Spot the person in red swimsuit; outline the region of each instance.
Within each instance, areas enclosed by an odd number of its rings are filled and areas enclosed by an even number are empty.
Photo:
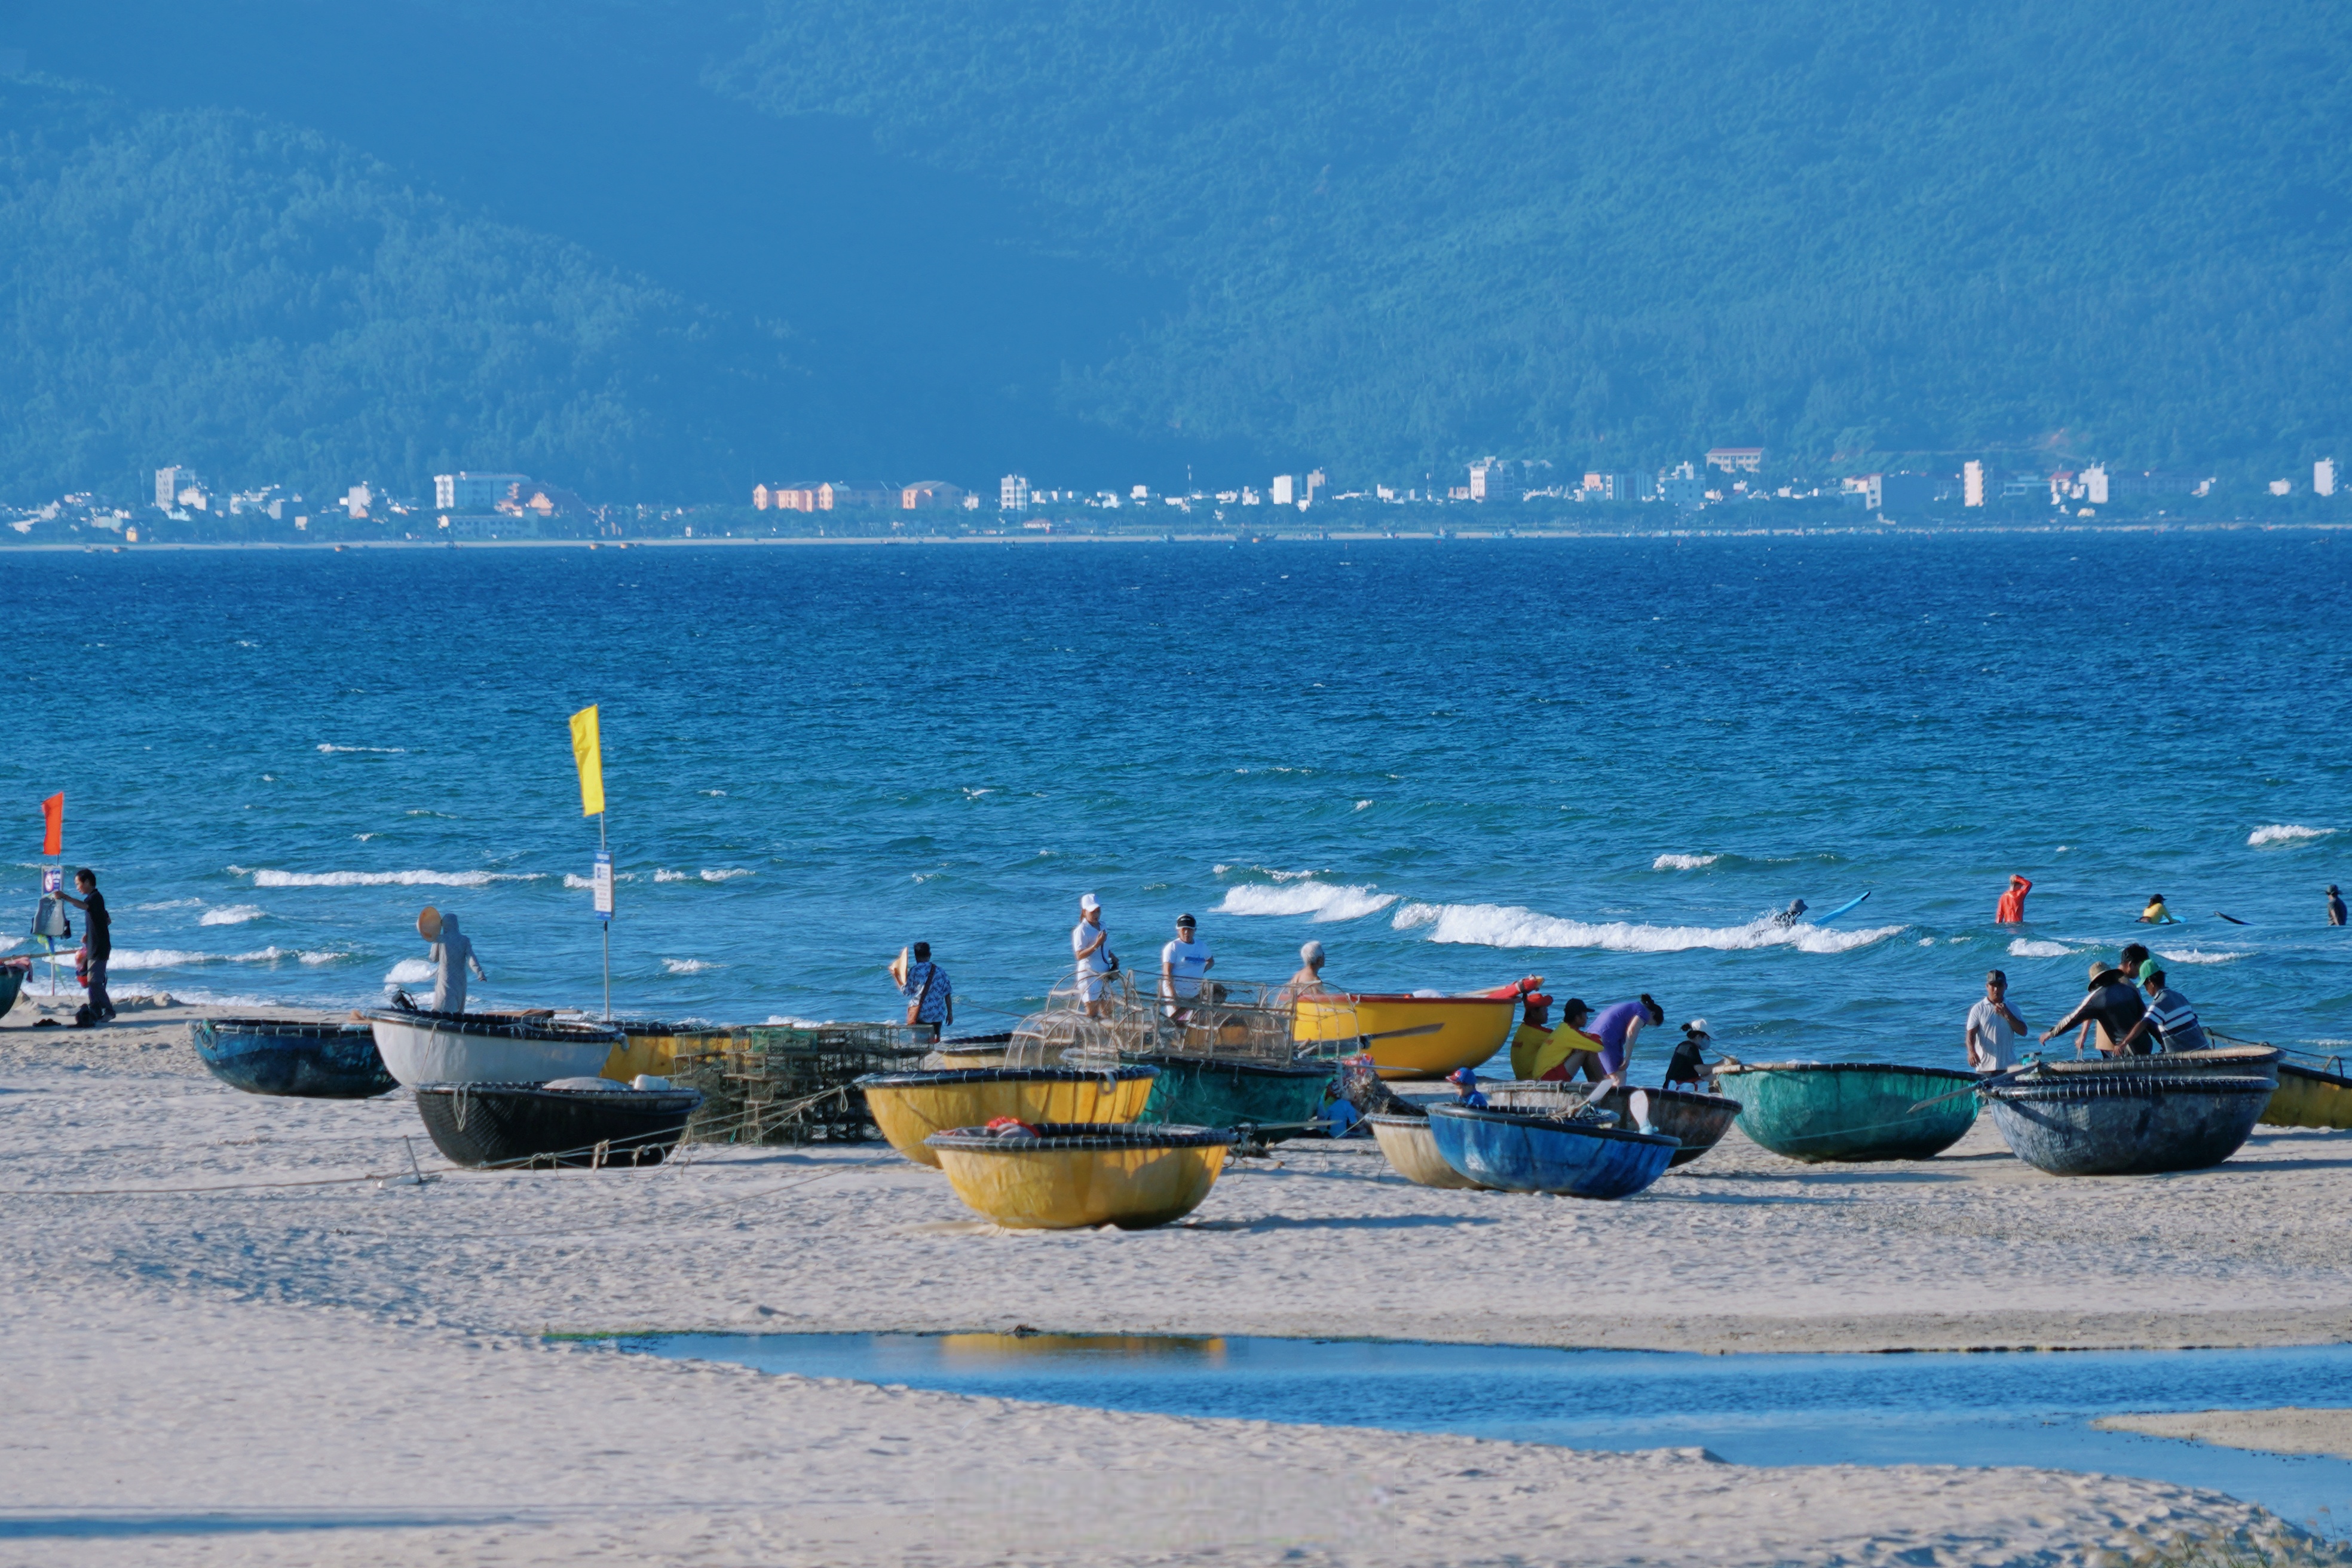
[[[1997,923],[2021,924],[2025,921],[2024,905],[2026,897],[2032,886],[2031,880],[2020,875],[2012,874],[2008,890],[2000,898],[1996,918]]]

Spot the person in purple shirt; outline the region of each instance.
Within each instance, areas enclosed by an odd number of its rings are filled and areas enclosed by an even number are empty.
[[[1586,1030],[1603,1044],[1599,1061],[1603,1076],[1587,1097],[1585,1103],[1591,1104],[1612,1089],[1624,1087],[1631,1052],[1645,1025],[1664,1023],[1664,1010],[1649,994],[1642,994],[1636,1001],[1623,1002],[1608,1006],[1591,1019]]]

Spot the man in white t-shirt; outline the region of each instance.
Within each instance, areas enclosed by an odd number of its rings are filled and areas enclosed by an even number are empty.
[[[1201,995],[1202,980],[1215,962],[1205,945],[1196,941],[1196,919],[1188,913],[1180,915],[1176,922],[1176,937],[1162,947],[1160,968],[1160,996],[1177,1002],[1194,1000]],[[1171,1017],[1176,1016],[1174,1008],[1169,1009]]]
[[[1994,969],[1986,975],[1984,998],[1974,1004],[1968,1016],[1965,1038],[1969,1068],[1986,1072],[2001,1071],[2016,1066],[2018,1058],[2017,1041],[2028,1030],[2025,1022],[2005,1001],[2008,983],[2004,973]]]
[[[1089,1016],[1101,1016],[1105,977],[1116,970],[1117,961],[1108,945],[1107,931],[1102,926],[1100,903],[1096,894],[1089,892],[1080,898],[1081,918],[1071,932],[1078,998]]]

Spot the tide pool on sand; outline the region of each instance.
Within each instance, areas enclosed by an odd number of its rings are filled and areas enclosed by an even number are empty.
[[[2338,1535],[2345,1528],[2320,1512],[2352,1500],[2352,1461],[2273,1455],[2095,1429],[2092,1418],[2131,1412],[2352,1405],[2352,1346],[2186,1352],[1728,1355],[1349,1341],[975,1333],[675,1335],[621,1340],[624,1349],[672,1358],[733,1362],[768,1372],[894,1384],[962,1394],[1177,1415],[1381,1427],[1608,1449],[1701,1446],[1732,1463],[2020,1466],[2095,1471],[2214,1488]]]

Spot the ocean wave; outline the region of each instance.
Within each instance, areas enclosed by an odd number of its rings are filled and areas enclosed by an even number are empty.
[[[2298,843],[2335,835],[2338,829],[2288,824],[2263,826],[2251,832],[2246,842],[2249,847],[2263,847],[2268,845]]]
[[[576,890],[593,889],[594,884],[592,879],[566,872],[562,879],[564,889]],[[632,881],[635,879],[633,873],[616,873],[613,879],[615,883]]]
[[[241,923],[263,917],[264,912],[259,907],[251,905],[230,905],[207,910],[199,919],[200,926],[221,926]]]
[[[2032,958],[2065,956],[2074,950],[2058,942],[2021,937],[2011,941],[2007,951],[2013,956]]]
[[[1556,917],[1518,906],[1406,903],[1391,920],[1394,930],[1428,929],[1427,941],[1507,948],[1595,949],[1616,952],[1666,952],[1702,949],[1732,951],[1786,946],[1809,953],[1834,954],[1860,949],[1897,934],[1907,928],[1899,925],[1850,930],[1827,930],[1801,922],[1787,926],[1766,915],[1744,925],[1726,927],[1665,926],[1625,921],[1592,922]]]
[[[2157,955],[2169,963],[2196,965],[2225,963],[2244,958],[2250,954],[2238,952],[2208,952],[2194,948],[2181,951],[2158,951]]]
[[[656,868],[654,874],[654,880],[657,883],[667,883],[683,881],[690,879],[690,873],[685,871],[664,868]]]
[[[138,971],[230,963],[272,963],[291,958],[307,962],[331,962],[342,954],[329,952],[314,960],[309,952],[275,946],[233,955],[173,949],[141,950],[115,949],[110,960],[110,970]]]
[[[135,908],[141,911],[155,911],[181,908],[202,907],[203,900],[195,898],[183,899],[137,904]]]
[[[727,966],[715,962],[694,959],[663,959],[662,963],[666,971],[672,974],[688,974],[704,973]]]
[[[1352,810],[1359,811],[1370,808],[1373,805],[1373,801],[1370,799],[1360,799],[1354,803]]]
[[[1689,854],[1667,853],[1657,856],[1653,863],[1653,870],[1686,870],[1702,868],[1714,864],[1722,859],[1719,854],[1693,855]]]
[[[735,879],[752,876],[754,872],[746,868],[726,868],[711,869],[707,868],[699,871],[699,879],[708,883],[722,883]]]
[[[541,880],[543,874],[496,873],[482,871],[446,872],[426,869],[379,872],[341,871],[322,873],[290,872],[266,868],[251,872],[254,887],[289,888],[405,886],[484,887],[495,882]]]
[[[1310,915],[1318,924],[1353,920],[1381,910],[1397,902],[1399,895],[1381,893],[1367,886],[1326,884],[1308,880],[1282,885],[1245,884],[1228,889],[1223,900],[1212,912],[1244,916],[1282,916]]]
[[[1307,880],[1322,874],[1316,869],[1286,870],[1253,865],[1242,865],[1219,863],[1213,866],[1213,873],[1220,877],[1237,872],[1246,875],[1262,876],[1276,883]]]
[[[404,754],[406,748],[391,748],[336,745],[330,743],[320,743],[316,749],[321,753],[362,753],[383,754]]]
[[[436,966],[429,961],[415,959],[398,961],[383,977],[385,986],[419,984],[434,981],[436,977]]]

